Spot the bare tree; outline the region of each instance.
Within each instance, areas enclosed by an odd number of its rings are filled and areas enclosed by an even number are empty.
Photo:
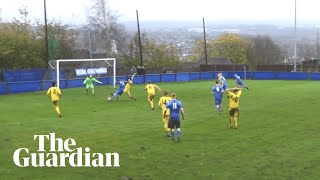
[[[89,15],[89,21],[90,31],[92,31],[92,39],[97,45],[97,50],[104,53],[108,57],[112,56],[121,49],[126,46],[122,44],[125,42],[126,34],[124,27],[118,23],[118,17],[115,13],[111,11],[108,4],[106,0],[92,0],[91,15]]]
[[[311,41],[311,40],[306,39],[302,39],[297,43],[297,47],[299,56],[299,58],[306,60],[311,60],[309,59],[317,58],[317,45],[316,43]]]

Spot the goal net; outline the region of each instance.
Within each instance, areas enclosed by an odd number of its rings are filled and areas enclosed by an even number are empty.
[[[114,88],[116,84],[116,58],[103,58],[101,59],[62,59],[58,60],[50,61],[48,65],[49,65],[48,70],[43,80],[49,80],[56,81],[57,87],[61,87],[62,81],[69,80],[80,80],[78,81],[84,80],[87,76],[92,75],[97,78],[107,78],[107,84],[113,84]]]

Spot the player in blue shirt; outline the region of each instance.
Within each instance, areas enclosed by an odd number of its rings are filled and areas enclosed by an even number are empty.
[[[223,76],[222,73],[218,73],[218,80],[220,85],[222,86],[223,90],[226,90],[227,89],[227,85],[226,80]]]
[[[244,88],[248,89],[248,87],[244,85],[243,81],[241,80],[240,76],[239,76],[236,74],[234,74],[234,76],[236,79],[236,85],[239,86],[243,87]]]
[[[111,95],[108,99],[110,101],[114,100],[116,97],[117,101],[120,95],[121,96],[125,88],[125,82],[123,81],[118,81],[115,83],[119,83],[120,86],[119,87],[113,95],[111,92],[110,96]]]
[[[166,109],[164,112],[163,116],[165,116],[166,112],[169,108],[170,112],[169,128],[171,129],[171,133],[172,141],[174,141],[174,133],[176,127],[177,132],[178,142],[180,142],[181,133],[180,130],[180,118],[179,114],[181,113],[182,118],[184,121],[184,112],[182,104],[179,100],[176,99],[176,94],[172,92],[171,97],[173,99],[166,104]]]
[[[215,103],[217,110],[220,114],[222,106],[222,95],[224,91],[221,86],[220,86],[218,81],[215,81],[216,85],[215,83],[215,86],[212,87],[212,92],[214,95],[215,99]]]

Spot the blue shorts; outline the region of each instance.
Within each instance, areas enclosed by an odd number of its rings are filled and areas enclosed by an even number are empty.
[[[224,84],[222,87],[223,90],[226,90],[227,88],[226,84],[225,86]]]
[[[222,101],[222,98],[215,98],[215,105],[221,105]]]
[[[243,82],[237,82],[237,85],[243,86]]]
[[[121,96],[123,92],[123,90],[118,89],[115,93],[115,95]]]
[[[169,124],[168,122],[168,126],[170,129],[179,128],[180,128],[180,121],[179,117],[170,117]]]

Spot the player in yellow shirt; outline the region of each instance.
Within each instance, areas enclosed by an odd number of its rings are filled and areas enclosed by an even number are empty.
[[[169,138],[170,136],[170,130],[171,130],[168,126],[170,114],[170,110],[167,110],[166,112],[166,104],[172,99],[169,95],[169,92],[165,90],[163,93],[164,93],[164,96],[161,97],[159,101],[158,105],[162,111],[162,112],[161,116],[164,124],[164,128],[165,132]]]
[[[56,88],[56,83],[54,82],[52,82],[52,87],[48,89],[47,94],[48,97],[51,98],[52,103],[55,110],[59,116],[60,117],[61,117],[61,113],[60,110],[58,103],[60,98],[62,94],[61,95],[61,91],[57,86]]]
[[[137,100],[135,98],[131,96],[130,90],[133,83],[134,76],[137,74],[135,72],[130,79],[129,77],[127,82],[126,80],[126,85],[124,91],[124,93],[127,93],[128,97],[134,100]]]
[[[240,88],[230,88],[232,89],[227,89],[227,91],[229,98],[229,110],[230,120],[229,118],[230,124],[230,128],[233,128],[232,122],[234,122],[234,128],[236,129],[238,128],[237,119],[238,121],[239,111],[239,107],[240,97],[242,93],[242,89]]]
[[[150,104],[152,110],[154,110],[154,106],[153,102],[154,104],[153,100],[155,96],[156,92],[155,88],[156,89],[160,91],[162,90],[156,85],[151,83],[151,81],[149,80],[147,85],[145,87],[146,92],[147,90],[148,97],[147,97]]]

